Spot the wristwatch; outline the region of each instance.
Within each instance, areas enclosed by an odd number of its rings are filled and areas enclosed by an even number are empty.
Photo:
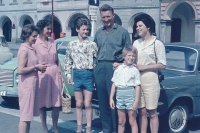
[[[37,71],[37,69],[34,64],[34,71]]]

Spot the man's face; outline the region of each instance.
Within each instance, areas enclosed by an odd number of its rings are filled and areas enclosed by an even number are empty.
[[[104,24],[106,28],[111,28],[114,24],[114,17],[115,15],[110,11],[102,11],[101,13],[101,17],[102,21]]]

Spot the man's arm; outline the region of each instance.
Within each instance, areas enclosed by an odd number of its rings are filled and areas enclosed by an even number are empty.
[[[70,44],[71,43],[69,43],[66,49],[66,53],[65,64],[64,68],[65,70],[65,75],[67,75],[69,85],[70,84],[72,84],[71,75],[71,70],[73,63],[73,61],[70,55],[71,55]]]
[[[124,32],[123,40],[124,46],[125,47],[132,46],[132,42],[131,41],[130,36],[127,30]]]

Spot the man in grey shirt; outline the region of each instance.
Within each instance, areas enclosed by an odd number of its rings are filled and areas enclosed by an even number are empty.
[[[112,110],[110,109],[109,102],[109,98],[112,84],[111,79],[113,75],[114,70],[113,67],[117,67],[119,64],[123,62],[122,51],[123,48],[127,46],[132,46],[132,45],[128,31],[114,22],[114,18],[115,16],[114,11],[112,7],[106,4],[100,8],[100,12],[102,21],[105,25],[97,31],[94,41],[97,43],[98,49],[97,60],[97,64],[95,68],[94,67],[94,72],[95,84],[97,89],[99,105],[100,109],[101,119],[103,129],[103,133],[108,133],[117,132],[118,124],[116,109]]]

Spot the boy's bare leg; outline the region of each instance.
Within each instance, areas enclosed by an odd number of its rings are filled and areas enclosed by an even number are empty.
[[[119,109],[117,110],[118,114],[118,133],[124,133],[125,129],[126,118],[126,114],[125,110]]]
[[[82,114],[83,99],[83,92],[81,91],[74,91],[75,98],[76,102],[76,110],[77,124],[77,132],[81,132],[82,130],[82,116],[83,112]]]
[[[92,108],[91,104],[92,94],[94,94],[90,91],[84,90],[84,104],[86,111],[86,116],[87,126],[86,133],[91,133],[92,119]]]
[[[129,125],[130,123],[132,133],[138,133],[138,127],[136,119],[136,111],[130,110],[128,111],[129,121]]]

